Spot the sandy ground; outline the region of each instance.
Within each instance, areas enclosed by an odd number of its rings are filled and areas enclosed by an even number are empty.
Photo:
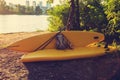
[[[120,77],[119,79],[115,79],[114,76],[120,74],[120,55],[118,51],[118,54],[113,55],[107,54],[105,56],[96,58],[88,59],[84,59],[68,61],[60,62],[51,62],[31,63],[27,63],[26,66],[22,63],[20,61],[20,57],[24,54],[21,52],[19,52],[6,49],[6,47],[15,42],[25,38],[41,34],[45,33],[47,32],[22,32],[20,33],[16,33],[0,34],[0,80],[62,80],[83,80],[120,80]],[[70,77],[73,76],[73,78]]]
[[[28,73],[29,73],[25,66],[24,67],[23,62],[22,64],[19,60],[22,55],[22,52],[19,52],[6,49],[6,47],[15,42],[25,38],[41,34],[45,33],[43,32],[23,32],[19,33],[14,33],[0,34],[0,80],[27,80]]]

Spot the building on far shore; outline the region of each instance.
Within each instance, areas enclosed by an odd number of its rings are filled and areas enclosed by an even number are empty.
[[[34,12],[36,8],[36,1],[33,1],[32,5],[33,7]]]
[[[29,0],[26,0],[26,7],[29,7],[30,5],[30,4]]]

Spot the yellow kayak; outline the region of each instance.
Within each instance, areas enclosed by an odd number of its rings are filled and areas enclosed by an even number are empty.
[[[72,43],[73,47],[85,47],[90,44],[97,43],[103,40],[104,40],[104,35],[100,33],[95,32],[91,32],[75,31],[63,31],[62,34],[64,34],[65,37]],[[58,32],[49,32],[51,33],[47,33],[39,35],[25,39],[22,40],[12,44],[8,47],[8,49],[20,51],[27,52],[32,52],[36,50],[34,49],[36,49],[52,37]],[[46,49],[54,49],[55,47],[56,40],[54,38],[51,43],[47,46],[46,45]]]

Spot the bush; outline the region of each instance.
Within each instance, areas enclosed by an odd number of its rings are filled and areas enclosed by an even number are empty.
[[[50,23],[49,26],[48,30],[51,31],[58,31],[59,28],[64,26],[61,19],[59,17],[55,16],[52,16],[48,19]]]
[[[64,27],[66,25],[69,11],[69,5],[67,4],[62,4],[64,5],[60,5],[56,6],[53,8],[49,10],[48,9],[48,14],[51,15],[48,19],[49,23],[49,30],[52,31],[57,31],[60,27]]]

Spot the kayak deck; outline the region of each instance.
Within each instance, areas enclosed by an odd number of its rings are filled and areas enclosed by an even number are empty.
[[[33,52],[37,49],[47,41],[51,39],[52,38],[54,39],[44,48],[49,49],[53,49],[55,48],[56,40],[57,39],[53,38],[57,33],[58,32],[50,32],[48,33],[47,33],[31,37],[24,39],[14,43],[9,46],[8,45],[8,49],[13,50],[25,52]],[[63,31],[62,33],[69,41],[72,45],[74,47],[85,47],[89,45],[90,44],[96,43],[100,42],[104,40],[104,35],[100,33],[94,32],[90,32],[86,31],[88,32],[84,31],[85,32],[81,31]]]
[[[100,56],[104,55],[106,53],[105,48],[101,47],[77,47],[77,48],[65,50],[50,49],[38,50],[40,51],[38,51],[26,54],[25,54],[21,57],[21,61],[24,62],[29,62],[44,61],[53,61],[64,60],[75,59],[82,58],[86,58]],[[115,48],[110,48],[109,52],[112,52],[116,50]]]

